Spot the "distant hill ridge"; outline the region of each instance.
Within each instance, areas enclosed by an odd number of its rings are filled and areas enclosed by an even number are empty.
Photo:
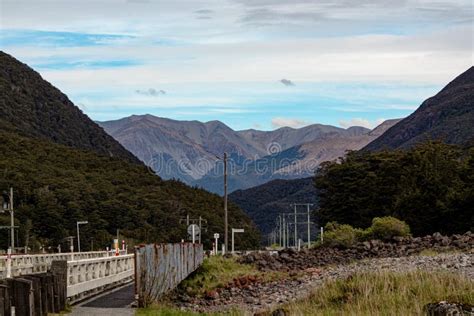
[[[390,128],[380,137],[373,141],[364,148],[365,150],[374,151],[385,149],[408,148],[427,140],[438,140],[450,144],[455,144],[463,146],[470,146],[474,145],[474,66],[470,68],[457,77],[434,96],[424,101],[416,111]]]
[[[108,134],[104,132],[102,128],[92,121],[60,91],[42,78],[36,71],[0,50],[0,90],[2,94],[0,101],[0,129],[16,132],[26,136],[42,138],[56,143],[76,148],[90,150],[103,155],[124,158],[131,162],[140,163],[138,159]]]

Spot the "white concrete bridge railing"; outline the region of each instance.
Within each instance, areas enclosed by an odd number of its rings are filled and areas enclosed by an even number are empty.
[[[96,251],[92,252],[85,252],[42,254],[21,255],[11,254],[11,275],[12,277],[21,275],[47,272],[47,271],[51,265],[52,261],[57,260],[73,261],[87,259],[108,257],[115,256],[115,251]],[[4,255],[0,257],[0,278],[7,278],[7,260],[8,256]],[[126,251],[121,251],[120,255],[126,254]]]
[[[67,296],[70,302],[73,303],[92,296],[109,288],[115,287],[129,282],[134,279],[134,254],[129,255],[122,255],[118,256],[68,261],[68,271],[67,276],[68,280],[67,289]]]
[[[95,252],[67,253],[24,255],[12,255],[10,260],[11,262],[11,277],[47,272],[51,266],[53,261],[58,260],[67,261],[67,297],[70,303],[74,303],[95,295],[106,290],[129,282],[134,279],[134,254],[127,255],[125,251],[121,251],[118,256],[112,251],[97,251]],[[7,277],[7,264],[8,256],[0,256],[0,279]]]

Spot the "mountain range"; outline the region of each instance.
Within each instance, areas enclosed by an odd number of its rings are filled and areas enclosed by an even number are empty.
[[[165,179],[177,178],[191,185],[204,188],[209,191],[221,194],[223,189],[222,182],[223,169],[222,156],[225,151],[229,156],[229,191],[249,188],[276,179],[290,179],[310,176],[321,162],[335,159],[344,155],[346,151],[360,149],[376,138],[399,120],[388,120],[373,130],[356,126],[345,129],[328,125],[316,124],[297,129],[285,127],[272,131],[247,130],[235,131],[220,121],[201,122],[197,121],[180,121],[148,115],[135,115],[113,121],[97,122],[108,133]]]

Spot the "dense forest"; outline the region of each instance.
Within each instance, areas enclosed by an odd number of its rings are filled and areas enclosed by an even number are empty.
[[[315,184],[319,194],[319,209],[316,214],[324,223],[335,221],[363,228],[368,227],[374,217],[393,216],[405,221],[409,224],[414,235],[423,235],[438,231],[445,234],[462,233],[474,229],[474,148],[462,148],[437,142],[429,142],[424,144],[420,144],[409,150],[402,150],[371,152],[363,151],[350,153],[339,162],[327,162],[322,165],[315,178]]]
[[[90,250],[93,241],[95,249],[109,247],[117,227],[128,242],[176,242],[186,238],[186,225],[180,224],[180,219],[188,213],[194,218],[200,216],[208,220],[207,230],[203,235],[203,241],[209,246],[215,232],[223,233],[223,203],[221,197],[176,181],[163,181],[144,166],[128,162],[120,158],[101,156],[97,154],[7,132],[0,132],[0,188],[4,190],[13,185],[15,195],[15,220],[19,228],[18,241],[21,246],[27,245],[34,250],[38,250],[40,246],[55,248],[58,244],[68,246],[64,238],[68,236],[75,236],[76,220],[88,220],[90,224],[81,226],[81,245],[83,250]],[[251,248],[258,246],[260,238],[256,227],[241,210],[231,204],[229,210],[230,227],[245,228],[245,234],[237,234],[236,241],[240,247]],[[0,236],[0,248],[7,248],[9,233],[4,229]],[[9,214],[2,214],[0,225],[9,225]]]

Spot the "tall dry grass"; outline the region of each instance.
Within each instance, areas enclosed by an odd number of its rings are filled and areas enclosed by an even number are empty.
[[[474,281],[460,275],[438,272],[415,271],[406,273],[383,272],[377,272],[358,274],[344,280],[329,281],[317,290],[307,299],[289,305],[285,307],[291,315],[405,315],[423,315],[423,308],[426,304],[445,300],[469,304],[474,304]]]

